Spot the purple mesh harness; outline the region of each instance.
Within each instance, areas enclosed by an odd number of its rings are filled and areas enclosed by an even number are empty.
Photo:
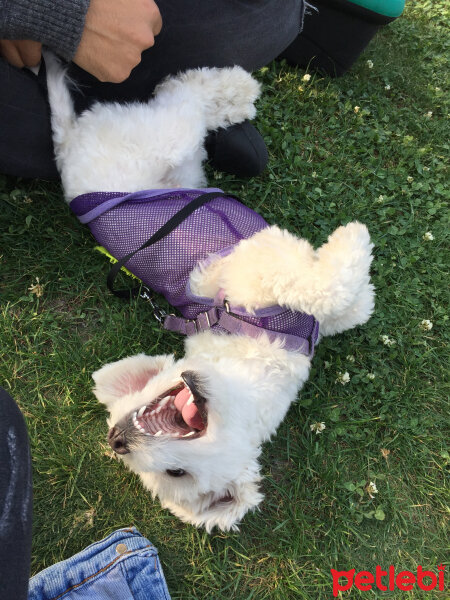
[[[182,189],[160,190],[146,190],[128,194],[117,192],[99,192],[84,194],[75,198],[69,206],[81,222],[88,225],[97,241],[119,260],[138,248],[187,205],[206,193],[211,196],[206,203],[196,209],[167,235],[154,244],[136,253],[126,264],[127,268],[153,290],[163,295],[171,305],[177,308],[183,316],[167,315],[164,322],[166,329],[189,335],[209,329],[215,332],[245,335],[257,337],[264,331],[271,340],[280,340],[286,349],[296,351],[312,357],[320,326],[314,316],[277,306],[257,310],[251,315],[241,307],[228,305],[222,290],[213,298],[196,296],[190,289],[189,280],[190,273],[199,264],[205,265],[232,252],[234,245],[268,226],[262,217],[232,197],[226,195],[220,190],[211,188],[203,190]]]

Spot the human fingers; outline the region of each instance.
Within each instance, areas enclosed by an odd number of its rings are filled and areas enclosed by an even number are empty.
[[[42,46],[41,43],[31,40],[0,40],[0,53],[9,63],[18,68],[29,67],[33,67],[38,65],[41,59]]]

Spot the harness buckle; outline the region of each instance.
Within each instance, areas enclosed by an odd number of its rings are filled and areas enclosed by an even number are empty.
[[[217,315],[214,308],[207,311],[202,312],[197,316],[195,320],[196,328],[196,332],[199,333],[211,329],[217,322]]]
[[[186,322],[186,331],[187,335],[192,335],[199,332],[198,325],[196,319],[187,319]],[[193,331],[189,330],[192,325]]]

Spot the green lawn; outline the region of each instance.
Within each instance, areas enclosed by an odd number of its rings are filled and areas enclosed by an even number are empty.
[[[266,445],[262,456],[265,500],[260,511],[246,516],[238,533],[207,533],[181,523],[144,492],[138,478],[113,459],[106,441],[105,411],[92,394],[91,373],[105,363],[136,353],[183,352],[182,340],[175,334],[161,333],[144,300],[131,305],[114,298],[106,291],[107,259],[93,250],[94,239],[65,206],[59,185],[0,177],[0,341],[0,381],[12,394],[25,414],[31,439],[34,474],[34,509],[33,572],[67,557],[119,527],[135,524],[158,548],[173,599],[332,599],[330,568],[372,570],[377,564],[415,571],[419,563],[431,570],[446,559],[448,504],[445,476],[449,461],[448,357],[448,172],[445,167],[449,152],[448,102],[449,10],[443,0],[411,3],[404,16],[382,31],[346,76],[335,81],[315,75],[303,82],[304,72],[276,62],[259,73],[264,88],[256,122],[269,147],[270,163],[264,175],[248,182],[210,172],[210,183],[238,195],[267,219],[319,244],[338,226],[356,218],[368,225],[375,247],[372,274],[377,293],[375,314],[365,326],[321,342],[314,359],[311,376],[271,444]],[[438,594],[416,591],[390,593],[389,598],[438,598]],[[317,436],[309,428],[314,422],[325,422],[327,428]],[[354,589],[351,598],[384,597]],[[40,298],[29,289],[38,279],[44,290]],[[372,500],[365,487],[372,480],[379,491]],[[336,379],[347,371],[351,379],[345,386]],[[432,321],[431,330],[422,329],[422,320]]]

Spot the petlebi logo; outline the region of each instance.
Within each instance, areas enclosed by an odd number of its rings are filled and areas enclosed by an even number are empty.
[[[390,565],[387,570],[383,570],[381,566],[377,565],[374,573],[367,571],[361,571],[357,573],[355,568],[347,571],[339,571],[331,568],[331,573],[333,580],[333,596],[337,597],[340,591],[349,591],[353,586],[362,591],[370,591],[374,586],[382,591],[392,591],[396,589],[404,591],[410,591],[417,587],[422,590],[429,591],[437,589],[442,592],[445,586],[444,579],[445,566],[441,564],[437,566],[437,573],[430,570],[424,570],[420,564],[415,573],[405,570],[397,571],[393,565]]]

